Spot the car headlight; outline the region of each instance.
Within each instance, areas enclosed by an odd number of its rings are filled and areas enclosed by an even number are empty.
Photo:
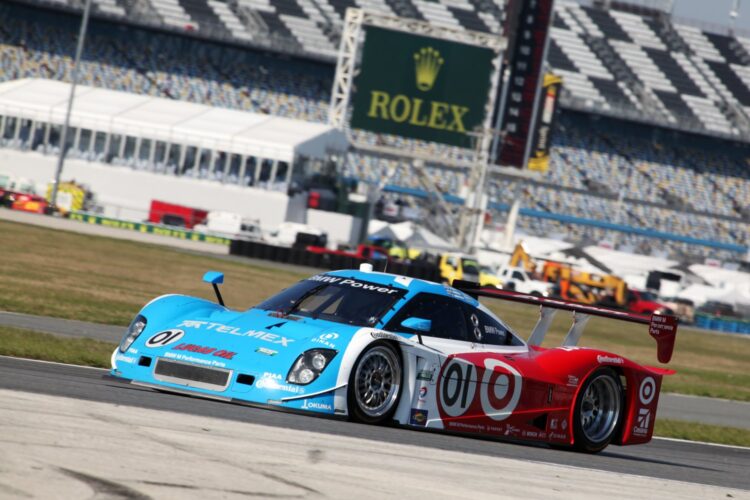
[[[123,339],[120,344],[119,350],[123,353],[127,351],[127,350],[143,331],[147,324],[147,319],[143,316],[139,314],[134,319],[129,326]]]
[[[306,385],[312,383],[328,365],[337,353],[337,350],[327,349],[313,349],[305,352],[298,357],[292,366],[287,376],[287,382],[292,384],[301,385]]]

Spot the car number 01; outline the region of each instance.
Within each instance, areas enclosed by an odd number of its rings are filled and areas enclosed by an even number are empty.
[[[519,403],[522,387],[522,376],[515,368],[502,361],[490,358],[484,360],[484,372],[482,376],[480,392],[480,401],[483,414],[495,421],[502,421],[509,417]],[[444,369],[440,384],[440,400],[441,410],[450,417],[458,417],[464,414],[474,399],[477,386],[476,377],[472,381],[472,376],[476,371],[476,367],[468,362],[452,359]]]
[[[185,331],[179,330],[166,330],[153,335],[146,343],[146,347],[160,347],[168,345],[178,340],[183,337]]]
[[[472,381],[471,379],[475,369],[474,365],[454,359],[449,362],[443,374],[441,381],[441,393],[442,407],[446,414],[452,417],[457,417],[465,413],[466,410],[473,400],[476,388],[476,381]]]

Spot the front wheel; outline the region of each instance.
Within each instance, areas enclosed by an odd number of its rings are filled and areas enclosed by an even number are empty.
[[[350,376],[348,390],[348,407],[351,418],[365,423],[376,424],[383,423],[391,419],[397,407],[401,395],[402,379],[402,366],[399,354],[393,346],[386,342],[375,342],[362,352],[354,365]]]
[[[619,428],[624,406],[622,385],[619,376],[612,368],[602,367],[594,372],[585,382],[577,397],[574,412],[574,446],[577,450],[592,453],[600,452],[609,444]]]

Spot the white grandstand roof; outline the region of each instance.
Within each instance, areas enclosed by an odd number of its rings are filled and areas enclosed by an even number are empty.
[[[341,152],[347,149],[347,140],[342,132],[327,125],[268,115],[216,107],[156,97],[79,85],[76,90],[76,96],[71,116],[71,126],[112,133],[152,139],[289,162],[297,155],[324,159],[327,152]],[[57,81],[41,79],[23,79],[0,83],[0,114],[59,124],[63,123],[70,90],[70,84]]]

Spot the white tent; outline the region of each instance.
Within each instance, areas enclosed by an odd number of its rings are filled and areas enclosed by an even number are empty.
[[[341,152],[347,149],[347,141],[343,133],[327,125],[243,111],[221,108],[158,97],[149,96],[78,85],[71,117],[71,126],[112,134],[119,134],[199,147],[207,149],[279,161],[291,162],[295,156],[303,155],[308,157],[324,159],[327,152]],[[44,123],[63,124],[70,88],[68,83],[41,79],[23,79],[0,83],[0,115],[32,120]]]
[[[438,250],[455,250],[455,246],[428,230],[411,221],[408,221],[395,224],[388,224],[370,233],[370,239],[377,238],[384,238],[398,240],[410,247],[415,248]]]

